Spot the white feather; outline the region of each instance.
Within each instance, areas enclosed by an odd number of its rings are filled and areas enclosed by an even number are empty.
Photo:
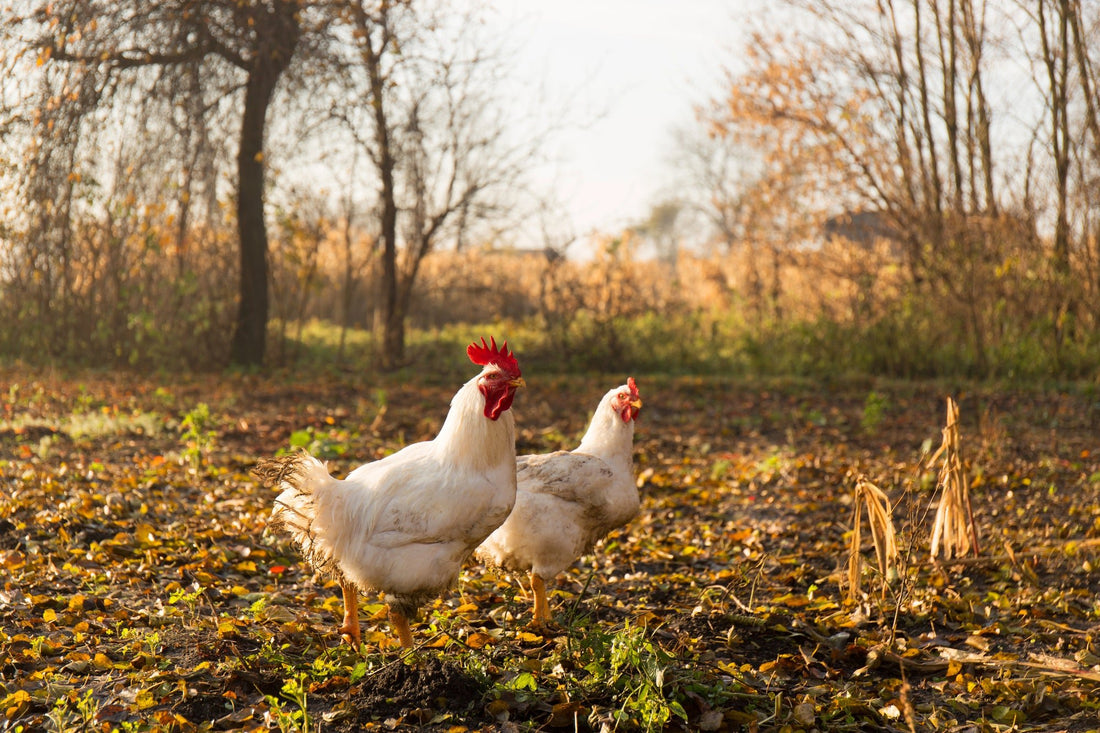
[[[478,388],[479,374],[455,394],[445,422],[435,440],[413,444],[389,456],[355,469],[343,480],[331,477],[317,458],[303,455],[297,482],[285,482],[272,517],[289,528],[308,559],[319,568],[336,570],[361,588],[381,590],[409,608],[452,585],[470,552],[504,521],[513,507],[516,493],[514,419],[510,409],[494,421],[484,416],[485,400]]]

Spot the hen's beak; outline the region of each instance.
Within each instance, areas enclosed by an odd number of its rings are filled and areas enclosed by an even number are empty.
[[[508,382],[509,385],[515,387],[526,387],[526,382],[522,377],[518,377]]]
[[[643,405],[642,399],[638,398],[629,403],[631,407],[636,409],[640,409]]]

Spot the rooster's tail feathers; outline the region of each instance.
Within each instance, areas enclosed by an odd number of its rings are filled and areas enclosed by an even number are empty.
[[[322,540],[315,530],[316,506],[314,499],[315,491],[333,480],[322,462],[303,450],[280,458],[263,460],[251,472],[267,486],[276,486],[282,490],[275,500],[271,523],[288,531],[310,564],[318,571],[329,572],[334,571],[334,560],[331,546]]]

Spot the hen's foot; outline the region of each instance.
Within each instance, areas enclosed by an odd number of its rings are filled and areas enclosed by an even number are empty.
[[[407,649],[413,647],[413,639],[408,618],[403,614],[390,608],[390,615],[391,623],[398,636],[401,646]]]
[[[536,619],[527,624],[526,629],[528,631],[546,637],[555,637],[564,635],[566,632],[566,628],[549,619],[540,620]]]
[[[338,630],[342,638],[357,649],[361,642],[357,602],[357,588],[349,582],[342,582],[342,589],[344,608],[344,614],[343,623]]]
[[[338,629],[343,641],[358,649],[361,641],[359,626],[358,624],[345,624]]]

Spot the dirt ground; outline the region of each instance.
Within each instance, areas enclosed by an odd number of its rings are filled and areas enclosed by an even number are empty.
[[[155,378],[86,373],[61,377],[8,369],[0,380],[0,730],[358,730],[571,729],[1084,731],[1100,729],[1100,399],[1091,385],[1030,389],[853,380],[829,383],[636,376],[645,402],[636,436],[635,463],[643,506],[638,518],[557,579],[550,596],[558,633],[530,631],[530,603],[514,578],[471,562],[454,589],[421,609],[412,653],[397,648],[378,597],[360,596],[364,646],[357,650],[339,642],[340,588],[305,569],[286,537],[267,527],[273,494],[248,474],[258,458],[301,446],[326,459],[335,475],[437,431],[454,388],[399,379],[214,377]],[[598,398],[622,377],[534,377],[515,404],[521,454],[574,447]],[[947,395],[959,400],[961,453],[980,541],[979,556],[934,563],[928,552],[939,474],[927,460],[940,443]],[[849,598],[847,569],[854,487],[861,476],[879,486],[891,500],[902,567],[883,583],[864,517],[862,592]]]

